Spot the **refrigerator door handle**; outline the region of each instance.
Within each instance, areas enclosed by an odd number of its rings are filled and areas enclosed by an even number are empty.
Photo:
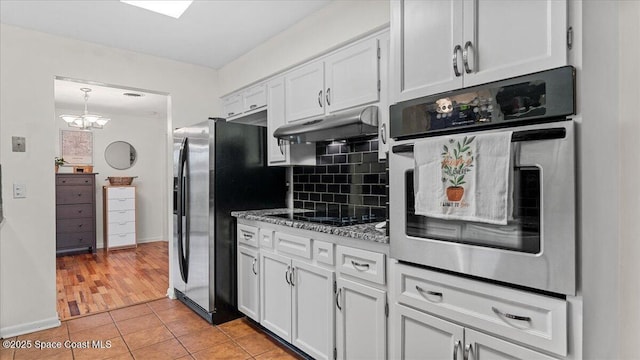
[[[177,224],[178,260],[182,280],[187,284],[188,276],[189,242],[189,235],[188,196],[188,147],[188,139],[186,136],[182,141],[179,152],[178,177],[177,215],[178,219]],[[185,222],[183,227],[183,218]]]

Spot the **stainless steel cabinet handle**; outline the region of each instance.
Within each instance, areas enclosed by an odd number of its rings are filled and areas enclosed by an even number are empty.
[[[330,88],[327,88],[326,93],[326,102],[328,106],[332,105],[330,103]]]
[[[284,141],[282,139],[278,139],[278,144],[281,154],[284,155],[284,149],[283,151]]]
[[[463,359],[466,360],[470,360],[475,358],[473,352],[473,344],[469,344],[465,347]]]
[[[245,240],[249,240],[253,238],[253,235],[248,233],[243,233],[243,235],[245,239]]]
[[[386,123],[384,124],[382,124],[380,134],[381,140],[383,144],[385,144],[387,143],[386,134]]]
[[[458,358],[458,350],[461,349],[462,349],[462,342],[459,340],[457,340],[454,344],[453,356],[453,360],[457,360]]]
[[[500,310],[495,307],[492,307],[492,310],[499,316],[504,317],[515,320],[522,321],[530,322],[531,318],[526,316],[512,315],[514,314],[504,313],[500,311]]]
[[[341,294],[342,289],[340,288],[336,294],[336,306],[341,312],[342,308],[340,305],[339,301]]]
[[[288,265],[287,270],[285,273],[285,279],[288,284],[291,285],[289,278],[289,275],[291,267],[289,266]]]
[[[295,267],[291,267],[291,270],[289,274],[289,281],[291,285],[291,286],[295,286],[294,280],[293,280],[295,272]]]
[[[322,95],[323,91],[321,89],[318,94],[318,101],[319,105],[322,109],[323,106],[322,101]]]
[[[436,296],[441,298],[443,297],[443,293],[441,292],[436,292],[428,290],[426,291],[422,288],[420,286],[416,285],[415,287],[417,291],[421,293],[425,293],[429,295]],[[429,300],[428,298],[427,300]]]
[[[233,112],[232,112],[228,113],[228,115],[229,117],[234,115],[236,113]]]
[[[249,109],[250,108],[252,110],[256,108],[258,106],[254,104],[255,105],[250,105]]]
[[[453,65],[454,73],[456,77],[460,77],[462,75],[461,74],[458,69],[458,52],[462,50],[461,46],[460,45],[456,45],[454,48],[453,53]]]
[[[255,258],[253,258],[252,266],[252,270],[255,276],[256,275],[257,275],[256,267],[255,266],[257,262],[257,259]]]
[[[356,262],[352,260],[351,261],[351,262],[355,269],[361,271],[365,271],[369,269],[370,265],[368,264],[364,264]],[[364,269],[359,269],[362,268]]]
[[[470,68],[468,58],[468,52],[469,48],[473,48],[472,42],[471,41],[467,41],[464,46],[463,55],[463,62],[466,74],[467,73],[472,73],[473,69]]]

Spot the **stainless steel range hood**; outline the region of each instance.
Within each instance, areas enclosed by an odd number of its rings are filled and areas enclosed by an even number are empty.
[[[308,120],[285,125],[276,129],[273,136],[279,139],[286,140],[294,144],[338,140],[356,137],[376,135],[378,130],[378,107],[373,105],[329,115],[325,117]]]

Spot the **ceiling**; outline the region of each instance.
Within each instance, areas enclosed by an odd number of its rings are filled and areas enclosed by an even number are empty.
[[[330,2],[329,0],[195,0],[182,16],[177,19],[122,3],[117,0],[0,0],[0,22],[7,24],[71,38],[217,69],[232,61]],[[138,116],[166,117],[166,96],[148,93],[138,98],[125,97],[122,93],[132,91],[107,86],[91,85],[70,81],[56,80],[55,88],[56,108],[83,110],[83,94],[79,89],[86,86],[92,89],[88,103],[89,111],[104,114],[125,113]]]

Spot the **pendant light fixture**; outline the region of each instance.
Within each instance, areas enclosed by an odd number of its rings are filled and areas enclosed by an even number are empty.
[[[89,88],[82,88],[80,89],[84,94],[84,113],[81,115],[72,115],[64,114],[59,116],[71,127],[80,128],[81,130],[102,129],[105,124],[111,119],[105,118],[99,115],[95,114],[90,114],[87,108],[87,104],[89,96],[88,94],[93,90]]]

